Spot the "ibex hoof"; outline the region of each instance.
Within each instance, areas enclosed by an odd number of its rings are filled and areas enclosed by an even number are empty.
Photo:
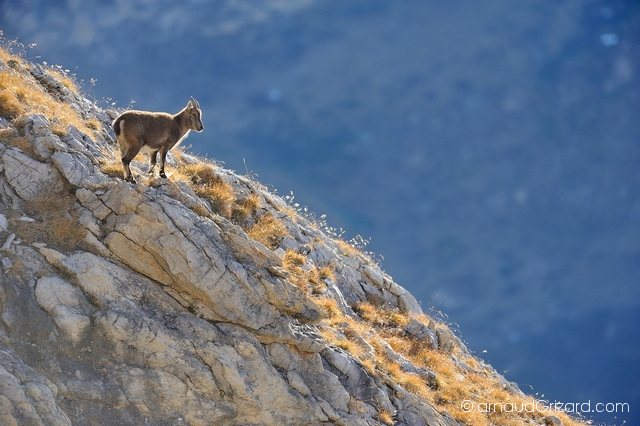
[[[167,177],[165,173],[163,172],[161,172],[160,175],[161,178],[165,178],[166,179]]]

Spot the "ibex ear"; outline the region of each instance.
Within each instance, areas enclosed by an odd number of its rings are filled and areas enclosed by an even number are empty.
[[[195,98],[191,97],[189,104],[193,107],[199,109],[200,109],[200,106],[198,102]]]

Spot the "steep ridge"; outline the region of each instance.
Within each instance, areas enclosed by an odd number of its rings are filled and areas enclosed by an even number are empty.
[[[366,254],[341,239],[323,224],[249,177],[238,175],[210,161],[174,150],[167,179],[145,178],[135,186],[123,181],[111,125],[116,111],[106,111],[82,96],[72,79],[58,69],[30,63],[3,49],[0,53],[0,163],[0,314],[0,425],[323,425],[395,425],[579,424],[566,414],[553,412],[473,356],[444,323],[424,314],[417,300],[389,276]],[[146,175],[143,156],[131,164],[134,175]],[[500,403],[500,409],[478,409],[481,404]]]

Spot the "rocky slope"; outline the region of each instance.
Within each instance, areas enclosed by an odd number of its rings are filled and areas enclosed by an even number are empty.
[[[27,62],[4,51],[0,57],[0,244],[0,403],[1,425],[341,425],[574,424],[565,414],[463,411],[462,401],[513,402],[531,400],[484,363],[473,357],[447,326],[424,315],[417,300],[380,269],[372,259],[328,232],[321,221],[314,221],[252,179],[237,175],[210,162],[176,151],[170,179],[145,179],[135,186],[122,181],[110,124],[116,112],[104,111],[82,96],[63,73]],[[137,162],[132,169],[140,176],[147,166]]]

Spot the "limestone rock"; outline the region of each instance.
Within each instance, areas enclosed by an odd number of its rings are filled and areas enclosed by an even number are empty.
[[[50,127],[51,125],[50,121],[42,115],[32,115],[23,120],[24,124],[24,132],[27,135],[36,154],[40,159],[45,160],[50,158],[54,152],[66,149],[60,141],[59,137],[52,132]]]
[[[11,426],[51,425],[72,426],[71,421],[57,403],[58,390],[54,384],[44,376],[30,367],[10,349],[0,344],[0,422],[4,425]]]
[[[438,340],[438,347],[444,351],[448,352],[452,352],[456,347],[463,348],[464,346],[458,337],[454,335],[450,329],[446,327],[438,327],[435,332]]]
[[[6,181],[19,196],[26,200],[32,199],[38,196],[44,188],[48,188],[57,191],[61,191],[63,187],[63,182],[56,168],[50,164],[40,162],[31,158],[17,149],[6,149],[2,156]]]
[[[92,189],[96,189],[107,183],[108,179],[103,174],[99,173],[88,157],[77,153],[73,153],[57,151],[51,155],[53,163],[68,182],[75,187],[83,187]]]
[[[35,289],[35,296],[37,304],[50,315],[58,327],[64,331],[74,343],[78,343],[91,324],[90,320],[85,311],[89,309],[89,304],[81,290],[67,283],[59,277],[42,277],[37,282]]]
[[[562,426],[562,422],[558,417],[554,416],[546,416],[545,419],[545,424],[549,426]]]
[[[412,318],[408,324],[404,327],[404,331],[415,339],[419,341],[426,342],[431,349],[438,349],[438,338],[436,334],[425,324],[419,321],[414,318]]]
[[[8,222],[6,216],[2,214],[0,214],[0,232],[3,232],[8,230]]]

